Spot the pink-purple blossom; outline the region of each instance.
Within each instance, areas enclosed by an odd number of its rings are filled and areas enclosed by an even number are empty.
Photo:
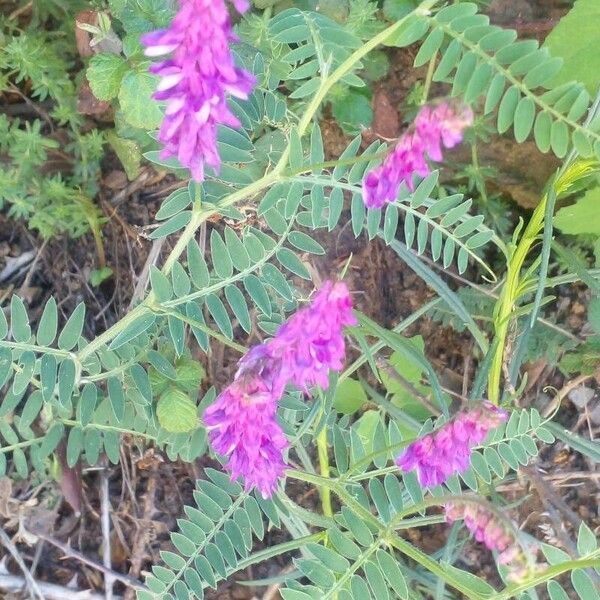
[[[243,476],[246,491],[256,487],[264,498],[270,497],[276,488],[277,482],[283,475],[285,466],[282,454],[289,444],[277,419],[277,405],[283,390],[276,387],[272,373],[269,373],[270,364],[263,354],[264,344],[256,347],[241,360],[234,380],[205,411],[203,419],[207,428],[210,442],[217,453],[228,458],[227,466],[233,481]]]
[[[451,148],[462,142],[464,129],[473,123],[473,113],[469,106],[443,102],[434,107],[426,106],[421,109],[415,120],[413,129],[402,136],[392,151],[387,155],[382,164],[368,172],[363,182],[363,198],[367,208],[380,208],[387,202],[394,202],[398,196],[401,184],[405,184],[410,191],[414,190],[413,176],[426,177],[430,172],[427,159],[439,162],[443,159],[442,148]]]
[[[227,94],[243,99],[248,97],[254,85],[254,78],[247,72],[236,66],[229,45],[237,41],[224,0],[179,0],[179,9],[169,28],[152,32],[142,37],[142,42],[146,48],[145,53],[148,57],[171,56],[149,67],[151,72],[161,77],[154,98],[166,103],[165,115],[157,138],[164,145],[160,155],[164,159],[175,156],[182,165],[190,169],[193,178],[197,181],[204,181],[206,164],[217,173],[221,163],[217,146],[217,129],[219,125],[239,127],[240,123],[227,105]],[[248,9],[247,0],[234,0],[235,9],[242,12]]]
[[[411,443],[396,460],[399,467],[405,472],[416,470],[420,484],[425,487],[432,487],[444,483],[452,474],[464,472],[468,469],[473,448],[483,442],[487,436],[488,432],[497,427],[507,419],[507,412],[486,401],[481,403],[475,408],[458,413],[454,418],[446,423],[440,428]]]
[[[307,392],[310,387],[316,385],[324,389],[328,388],[330,370],[338,371],[342,369],[345,356],[345,346],[343,327],[357,324],[352,312],[352,302],[347,286],[342,282],[325,282],[309,306],[298,311],[284,324],[279,329],[276,335],[268,344],[268,351],[271,357],[281,363],[281,378]]]
[[[488,508],[480,503],[470,502],[458,501],[448,503],[444,506],[446,519],[449,524],[461,519],[477,541],[484,544],[489,550],[498,552],[498,563],[511,566],[511,579],[518,579],[524,575],[527,570],[526,560],[521,546],[517,543],[514,532],[508,523],[503,521]]]
[[[271,496],[284,472],[286,465],[282,454],[289,444],[277,419],[277,407],[286,385],[293,384],[306,392],[315,384],[327,388],[329,371],[342,369],[345,356],[343,326],[355,324],[349,291],[346,284],[326,282],[316,295],[310,305],[296,312],[277,332],[273,339],[253,347],[240,361],[233,381],[206,410],[203,417],[213,449],[228,459],[227,466],[233,480],[241,476],[244,480],[246,491],[256,487],[265,498]]]

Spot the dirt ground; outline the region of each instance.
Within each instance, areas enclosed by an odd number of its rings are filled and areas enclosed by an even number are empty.
[[[124,441],[121,466],[65,473],[67,484],[24,481],[9,489],[6,480],[0,480],[0,515],[5,519],[4,529],[11,535],[18,531],[19,516],[37,519],[50,538],[35,549],[19,543],[19,549],[25,561],[35,560],[37,577],[66,587],[71,583],[78,589],[104,589],[101,546],[102,489],[107,490],[112,512],[112,570],[136,578],[159,557],[159,551],[168,547],[168,536],[186,503],[192,503],[193,484],[209,461],[203,458],[193,464],[171,463],[152,449],[141,448],[136,440]],[[82,300],[89,310],[84,335],[91,339],[115,322],[145,291],[148,265],[160,262],[171,242],[153,242],[146,239],[161,201],[183,182],[145,166],[139,178],[128,183],[114,157],[108,155],[104,163],[102,189],[96,200],[107,218],[103,233],[106,261],[115,275],[96,289],[87,284],[90,271],[99,267],[97,248],[90,234],[78,240],[43,241],[0,213],[0,296],[4,305],[14,292],[25,298],[35,322],[48,296],[54,294],[64,318]],[[595,530],[599,527],[598,504],[600,497],[597,465],[559,442],[543,451],[536,463],[497,490],[514,500],[525,498],[511,513],[520,526],[541,539],[569,548],[581,518]],[[322,236],[328,254],[313,264],[324,279],[353,254],[348,280],[358,308],[386,327],[394,325],[434,296],[430,289],[382,243],[354,237],[349,226]],[[531,143],[519,146],[507,138],[495,138],[480,158],[500,170],[493,190],[505,198],[512,221],[535,205],[540,188],[557,165],[554,159],[539,153]],[[446,386],[460,398],[471,383],[475,369],[471,338],[424,318],[406,333],[423,335],[427,352]],[[403,107],[408,93],[424,72],[410,68],[417,48],[391,52],[392,72],[376,86],[373,104],[375,118],[372,130],[365,133],[365,140],[396,137],[404,126]],[[496,23],[516,27],[522,36],[544,38],[569,6],[560,0],[494,0],[488,11]],[[545,387],[562,388],[565,382],[560,372],[542,363],[529,365],[529,387],[522,406],[539,405],[550,400]],[[585,323],[585,289],[575,286],[562,287],[556,315],[577,336]],[[231,581],[206,594],[209,600],[278,600],[276,589],[247,587]],[[585,412],[567,399],[557,418],[568,428],[594,440],[600,430]],[[494,583],[498,578],[492,563],[483,556],[480,545],[468,545],[462,564]],[[217,349],[208,357],[198,354],[217,387],[225,383],[230,368],[227,352]],[[445,542],[445,526],[409,531],[406,535],[426,551],[435,551]],[[322,124],[328,157],[335,158],[348,141],[326,112]],[[282,574],[290,565],[290,558],[276,559],[237,576],[237,580],[255,580]],[[69,486],[81,486],[83,500],[79,516],[61,496],[69,496]],[[297,485],[291,495],[308,508],[317,504],[318,497]],[[275,531],[266,534],[264,546],[283,541],[282,533]],[[131,599],[131,590],[118,581],[114,591]],[[12,557],[2,563],[11,573],[20,573]],[[443,276],[456,289],[459,275],[451,271]],[[26,498],[45,498],[38,506],[28,506]],[[452,156],[456,163],[466,159],[458,153]]]

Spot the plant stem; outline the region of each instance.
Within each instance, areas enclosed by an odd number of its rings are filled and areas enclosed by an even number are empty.
[[[428,100],[430,90],[435,70],[436,62],[438,53],[437,50],[430,59],[427,72],[421,101],[421,105],[425,105]]]
[[[328,479],[330,475],[330,469],[328,453],[327,434],[327,430],[324,425],[317,436],[317,443],[318,457],[321,476]],[[319,486],[322,506],[324,516],[329,517],[333,517],[333,512],[331,498],[331,492],[329,488],[324,486]]]
[[[495,336],[498,340],[497,351],[494,356],[491,368],[488,384],[488,399],[498,405],[500,392],[500,383],[505,351],[506,342],[510,320],[518,293],[521,270],[531,247],[536,240],[542,227],[547,199],[546,193],[537,207],[509,261],[506,280],[497,304],[497,312],[494,319],[496,327]]]

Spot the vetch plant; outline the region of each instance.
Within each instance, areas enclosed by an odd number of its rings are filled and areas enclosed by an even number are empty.
[[[85,307],[80,304],[59,332],[56,302],[49,300],[34,332],[21,299],[12,296],[9,323],[0,311],[0,380],[7,391],[2,403],[0,469],[10,459],[18,476],[47,469],[48,458],[65,438],[67,463],[95,464],[102,453],[118,464],[120,438],[125,434],[164,451],[168,459],[188,462],[207,454],[222,468],[206,468],[171,540],[137,594],[141,600],[198,598],[248,567],[277,556],[291,556],[295,568],[281,579],[284,600],[442,597],[484,599],[532,598],[544,586],[554,600],[568,594],[554,578],[570,572],[574,594],[593,589],[600,557],[594,533],[583,523],[578,533],[577,555],[571,556],[516,529],[503,517],[510,502],[496,488],[559,436],[596,458],[591,445],[534,408],[519,409],[526,382],[522,367],[527,341],[543,320],[544,295],[562,279],[548,277],[555,201],[593,181],[600,156],[600,101],[577,82],[552,86],[560,63],[535,41],[516,41],[516,32],[491,25],[475,3],[426,0],[364,42],[343,24],[319,12],[290,8],[277,12],[269,4],[253,23],[267,42],[258,49],[236,35],[232,15],[244,19],[249,7],[245,1],[185,0],[152,3],[155,11],[137,11],[140,1],[109,3],[124,38],[123,55],[109,59],[101,76],[112,83],[111,99],[129,125],[144,125],[127,92],[131,80],[155,86],[146,97],[149,115],[161,110],[146,158],[191,180],[163,201],[151,238],[173,241],[161,268],[151,267],[150,290],[145,299],[94,340],[82,337]],[[564,160],[526,226],[518,225],[511,240],[501,240],[474,210],[473,202],[439,181],[445,151],[459,144],[474,120],[486,118],[501,134],[512,128],[517,143],[532,137],[539,148]],[[425,99],[413,123],[391,149],[377,140],[362,151],[360,134],[335,158],[326,157],[319,120],[321,108],[338,83],[360,90],[365,59],[383,46],[400,48],[419,43],[415,66],[428,65],[424,90],[439,81],[448,96]],[[388,330],[358,310],[383,290],[366,289],[363,301],[340,266],[320,278],[311,261],[338,227],[345,227],[364,243],[385,243],[437,296]],[[403,331],[443,306],[473,339],[477,368],[464,403],[452,402],[432,364]],[[216,343],[236,354],[237,365],[224,388],[205,387],[187,348],[197,346],[207,354]],[[496,586],[454,564],[469,533],[497,554],[501,584]],[[391,390],[396,373],[383,370],[389,356],[391,365],[411,366],[426,397],[415,417],[395,403]],[[444,270],[461,274],[460,282],[494,300],[487,328],[441,274]],[[447,544],[432,556],[401,534],[404,529],[434,526],[447,530],[455,522]],[[300,506],[287,492],[289,480],[319,490],[321,510]],[[286,529],[287,541],[256,548],[267,527]],[[350,389],[370,402],[338,411]],[[570,279],[598,285],[586,268],[569,273]],[[98,58],[87,71],[93,88],[98,76]]]

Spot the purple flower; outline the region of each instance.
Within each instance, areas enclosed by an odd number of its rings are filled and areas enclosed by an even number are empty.
[[[404,183],[410,190],[414,190],[413,175],[425,177],[430,173],[427,158],[438,162],[442,160],[442,147],[451,148],[462,142],[464,129],[473,123],[473,114],[471,109],[464,105],[455,105],[445,102],[434,107],[426,106],[421,109],[415,120],[414,129],[401,137],[396,146],[387,156],[382,164],[368,172],[363,182],[363,198],[367,208],[380,208],[387,202],[396,201],[401,184]]]
[[[247,72],[235,66],[229,45],[238,40],[232,30],[229,14],[223,0],[179,0],[179,10],[168,29],[155,31],[142,36],[142,42],[146,47],[145,54],[150,57],[172,56],[153,65],[149,71],[161,77],[154,99],[166,102],[165,116],[157,138],[164,146],[160,157],[165,159],[175,155],[181,164],[190,169],[193,178],[197,181],[204,180],[205,164],[218,171],[220,166],[220,159],[217,148],[217,125],[240,127],[240,123],[228,107],[226,97],[227,93],[246,100],[254,85],[254,78]],[[247,0],[235,0],[234,5],[241,13],[248,8]]]
[[[256,487],[264,498],[270,497],[276,488],[278,480],[282,477],[286,466],[282,454],[289,445],[282,429],[277,420],[277,404],[282,393],[271,385],[273,378],[263,371],[264,364],[258,352],[247,361],[242,360],[234,380],[206,410],[203,417],[212,447],[219,454],[228,457],[227,467],[233,481],[243,476],[246,492]]]
[[[280,362],[281,366],[280,376],[283,381],[292,383],[306,392],[315,384],[325,390],[329,385],[329,370],[341,371],[345,357],[344,326],[357,324],[352,312],[352,302],[347,286],[342,282],[334,283],[326,282],[318,292],[309,306],[298,311],[284,324],[280,327],[275,336],[268,344],[268,352],[273,359]]]
[[[343,326],[355,324],[350,297],[346,284],[326,282],[309,306],[296,312],[286,324],[282,325],[273,339],[252,348],[239,362],[234,380],[206,410],[203,417],[213,449],[219,454],[228,457],[227,467],[233,480],[243,476],[246,490],[256,487],[265,498],[270,497],[284,473],[286,464],[281,453],[288,447],[288,442],[277,420],[277,406],[287,384],[291,383],[306,391],[314,384],[327,388],[329,369],[341,370],[345,356]]]
[[[527,571],[526,560],[522,549],[516,540],[513,531],[486,507],[478,503],[455,501],[444,506],[447,523],[451,524],[458,520],[463,519],[465,525],[477,541],[484,544],[488,549],[499,553],[498,560],[500,564],[511,564],[512,579],[520,579]]]
[[[396,460],[399,467],[404,471],[410,471],[416,469],[420,484],[425,487],[432,487],[444,483],[453,473],[462,473],[469,468],[472,449],[483,442],[489,431],[497,427],[508,418],[507,412],[486,401],[474,409],[458,413],[453,419],[445,424],[439,429],[411,443]]]

